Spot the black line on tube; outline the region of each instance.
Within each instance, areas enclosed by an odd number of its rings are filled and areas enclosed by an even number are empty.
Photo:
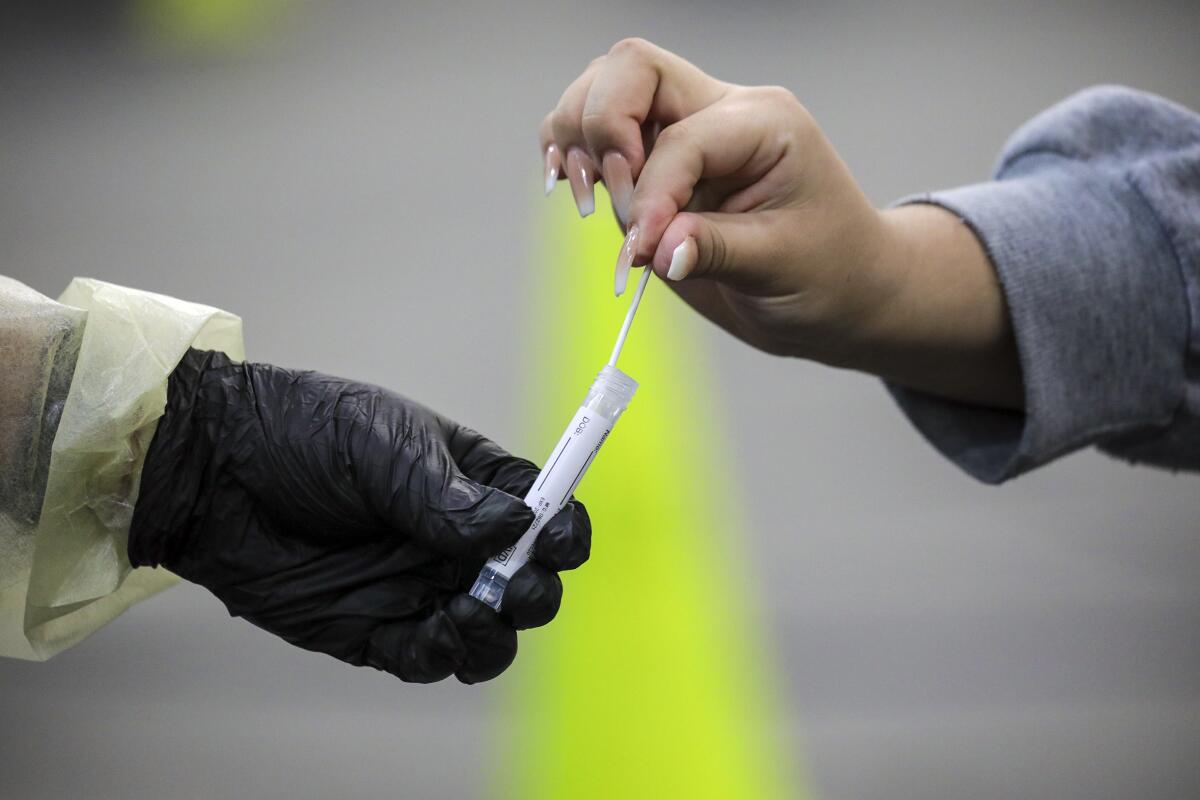
[[[561,457],[573,439],[573,437],[568,439],[561,449],[544,476],[538,487],[538,491],[540,491],[549,477]]]

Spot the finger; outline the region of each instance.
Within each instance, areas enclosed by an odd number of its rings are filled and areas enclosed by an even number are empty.
[[[499,489],[481,485],[457,473],[443,484],[427,487],[423,507],[413,509],[414,524],[410,530],[412,536],[433,551],[446,556],[487,558],[512,545],[533,522],[534,514],[522,500]]]
[[[683,212],[673,217],[663,234],[652,258],[652,266],[658,275],[671,282],[706,279],[715,280],[751,294],[769,294],[783,277],[779,264],[787,263],[788,251],[801,246],[791,234],[788,221],[780,209],[752,213],[703,213]]]
[[[682,58],[637,37],[617,42],[599,64],[590,82],[581,112],[581,128],[588,151],[596,159],[604,160],[610,152],[620,153],[627,161],[633,176],[639,174],[646,160],[642,126],[652,119],[660,125],[668,125],[686,117],[717,101],[724,92],[724,85]]]
[[[439,427],[426,429],[412,435],[408,446],[374,460],[391,459],[391,469],[382,474],[371,473],[367,478],[370,496],[379,498],[382,514],[388,522],[431,551],[445,556],[486,558],[512,545],[533,521],[533,513],[520,499],[501,490],[481,484],[464,475],[450,453],[447,430],[454,423],[444,422]]]
[[[581,218],[594,212],[594,185],[597,173],[596,161],[588,154],[581,126],[581,114],[588,90],[603,57],[592,61],[580,76],[567,87],[554,109],[543,122],[539,134],[546,163],[545,184],[547,195],[553,188],[551,177],[553,161],[557,157],[561,172],[568,180]]]
[[[658,248],[661,237],[676,214],[689,205],[700,181],[720,180],[729,192],[766,175],[790,146],[785,136],[775,135],[779,128],[761,114],[762,103],[756,106],[732,100],[708,107],[662,131],[638,179],[631,204],[630,223],[639,229],[633,264],[647,264]]]
[[[542,626],[553,620],[561,604],[563,589],[561,580],[555,572],[536,562],[528,562],[513,575],[504,591],[501,614],[515,629],[520,630]]]
[[[584,563],[589,557],[592,534],[589,516],[582,503],[573,500],[549,521],[541,531],[535,543],[534,559],[551,570],[560,571],[575,569]]]
[[[624,40],[614,46],[594,76],[581,109],[580,128],[586,147],[596,158],[605,159],[611,152],[625,157],[633,175],[639,172],[645,161],[641,127],[649,115],[659,83],[660,77],[653,51],[658,49],[640,40]]]
[[[372,423],[356,431],[347,456],[356,494],[346,499],[366,504],[376,520],[441,556],[486,558],[512,545],[533,521],[533,512],[518,498],[470,479],[462,473],[449,450],[449,442],[457,425],[427,410],[409,417],[402,402],[372,409]]]
[[[454,673],[462,667],[469,655],[468,647],[450,616],[445,611],[439,611],[419,622],[406,621],[377,627],[369,637],[365,650],[365,663],[380,670],[388,672],[407,682],[428,683],[439,681]]]
[[[457,426],[446,435],[448,449],[462,473],[475,482],[496,488],[516,497],[524,497],[539,473],[539,468],[530,461],[514,456],[502,447],[478,432],[464,426]]]
[[[582,114],[581,128],[591,156],[600,160],[602,178],[608,189],[615,215],[623,228],[628,226],[635,177],[640,173],[653,140],[646,138],[647,131],[672,123],[716,101],[723,93],[723,85],[683,59],[642,39],[632,38],[616,43],[598,68],[589,88]]]
[[[466,648],[466,654],[461,664],[455,671],[456,676],[462,683],[471,684],[492,679],[505,670],[515,658],[517,650],[517,637],[515,629],[504,621],[497,613],[478,601],[466,595],[459,595],[454,597],[446,607],[446,613],[453,622]]]
[[[641,131],[643,152],[649,153],[653,148],[662,129],[662,125],[657,121],[651,120],[643,124]]]
[[[566,154],[577,148],[586,152],[587,144],[582,131],[582,115],[588,91],[604,57],[603,56],[592,61],[579,77],[574,80],[565,90],[548,118],[550,139],[543,142],[544,147],[552,143],[556,145],[561,153]]]
[[[459,426],[448,438],[450,452],[465,475],[475,481],[501,490],[514,497],[525,497],[540,475],[540,469],[531,462],[514,456],[492,441],[471,429]],[[538,536],[533,557],[554,571],[574,569],[586,561],[590,552],[591,528],[589,516],[582,503],[572,499],[567,505],[548,521]]]

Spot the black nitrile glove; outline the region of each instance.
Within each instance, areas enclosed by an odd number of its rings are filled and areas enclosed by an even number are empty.
[[[534,518],[522,499],[539,471],[530,462],[514,457],[489,440],[404,397],[375,386],[260,364],[235,364],[219,353],[190,350],[170,377],[167,406],[147,454],[127,548],[133,565],[160,565],[212,591],[230,611],[300,647],[390,672],[406,681],[433,682],[454,674],[466,684],[489,679],[503,671],[516,656],[516,629],[546,624],[557,612],[563,589],[556,571],[579,566],[589,555],[590,525],[583,505],[573,501],[541,531],[533,560],[516,573],[506,589],[501,615],[465,594],[486,559],[515,542]]]

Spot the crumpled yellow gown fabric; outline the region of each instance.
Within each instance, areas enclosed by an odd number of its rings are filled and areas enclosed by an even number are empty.
[[[75,278],[57,302],[12,279],[0,276],[0,655],[41,660],[75,644],[137,602],[173,584],[178,578],[160,569],[132,569],[126,555],[126,541],[145,453],[166,402],[167,378],[188,347],[223,351],[236,360],[245,359],[240,318],[218,309],[87,278]]]

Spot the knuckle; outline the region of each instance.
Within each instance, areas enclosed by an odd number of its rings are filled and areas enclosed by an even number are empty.
[[[646,223],[660,223],[665,224],[675,212],[675,207],[670,197],[659,191],[651,192],[643,192],[640,184],[635,190],[629,218]]]
[[[614,127],[612,117],[602,108],[588,107],[583,113],[580,121],[583,137],[591,144],[601,144],[611,137]]]
[[[725,269],[728,265],[728,250],[726,242],[723,236],[716,229],[709,227],[710,233],[708,237],[708,248],[709,252],[707,260],[709,264],[710,269],[717,270]]]
[[[790,120],[795,140],[802,145],[809,144],[819,141],[821,134],[820,129],[816,121],[804,106],[798,105]]]
[[[773,91],[774,102],[795,125],[804,130],[815,128],[816,124],[810,112],[792,92],[782,87],[770,87]]]
[[[573,519],[575,523],[589,541],[590,544],[591,526],[590,514],[583,503],[578,501],[573,501],[574,505]]]
[[[647,54],[653,46],[649,41],[639,37],[627,37],[616,42],[610,49],[609,53],[613,55],[626,55],[643,56]]]
[[[807,111],[792,91],[783,86],[753,86],[749,91],[747,98],[753,104],[767,107],[774,114],[790,117],[799,118],[807,115]]]
[[[769,85],[767,86],[756,87],[756,94],[762,99],[772,103],[787,106],[798,106],[799,102],[795,95],[785,87],[776,85]]]
[[[538,136],[542,141],[543,145],[548,144],[553,137],[552,114],[547,114],[538,125]]]
[[[578,121],[569,110],[560,105],[548,116],[550,129],[554,136],[559,139],[566,140],[571,139],[578,125]]]
[[[582,531],[572,538],[569,552],[564,560],[565,565],[569,568],[575,568],[583,564],[589,559],[591,550],[592,540],[590,529]]]
[[[813,132],[817,130],[818,126],[815,119],[805,106],[796,99],[792,111],[793,119],[796,125],[804,132]]]
[[[676,122],[664,128],[660,131],[655,143],[656,147],[665,147],[669,148],[678,146],[688,138],[688,130],[683,122]]]
[[[819,131],[816,121],[808,110],[800,101],[793,92],[782,86],[759,86],[750,88],[747,100],[758,108],[758,114],[766,119],[773,119],[787,129],[789,138],[801,141],[808,140]],[[763,116],[764,107],[769,113]]]

